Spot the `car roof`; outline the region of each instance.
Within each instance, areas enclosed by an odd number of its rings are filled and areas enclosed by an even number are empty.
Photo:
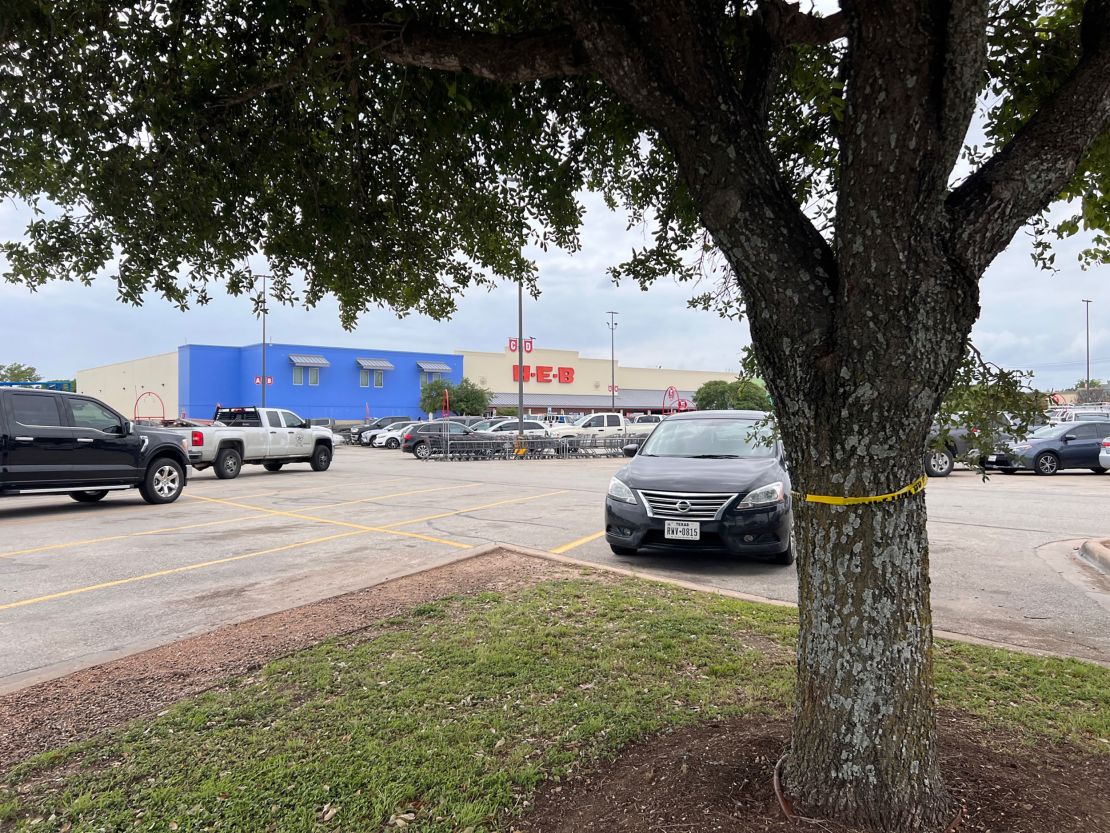
[[[731,419],[762,420],[769,416],[768,412],[752,410],[706,410],[702,411],[687,411],[675,413],[666,417],[667,421],[705,418],[718,419]]]

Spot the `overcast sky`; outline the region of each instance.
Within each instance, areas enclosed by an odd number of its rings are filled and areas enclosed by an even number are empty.
[[[746,325],[685,307],[693,288],[662,281],[645,293],[632,284],[614,286],[604,270],[646,242],[643,230],[626,231],[624,215],[608,212],[597,198],[588,195],[581,251],[572,255],[557,250],[530,253],[539,265],[540,299],[525,298],[525,334],[536,338],[537,346],[577,350],[592,358],[610,355],[606,310],[619,310],[616,352],[622,365],[715,370],[736,369],[741,348],[750,341]],[[101,278],[93,287],[62,283],[32,293],[20,286],[0,283],[0,363],[17,361],[35,366],[47,378],[70,378],[79,369],[172,350],[183,343],[242,344],[260,341],[260,323],[252,316],[250,300],[215,293],[211,304],[182,313],[155,296],[139,309],[117,301],[114,283]],[[1005,366],[1035,370],[1037,386],[1046,389],[1068,387],[1085,373],[1084,298],[1091,298],[1091,377],[1110,377],[1110,270],[1103,266],[1084,273],[1076,263],[1079,241],[1064,242],[1057,250],[1058,274],[1049,274],[1033,267],[1027,235],[1021,233],[988,271],[982,285],[982,315],[972,335],[987,359]],[[315,309],[273,308],[269,317],[269,340],[300,344],[439,351],[502,349],[516,325],[515,285],[493,291],[475,290],[463,299],[453,320],[439,322],[415,315],[400,319],[385,309],[366,313],[352,333],[341,329],[335,304],[325,302]],[[20,239],[31,212],[11,200],[0,207],[0,239]]]

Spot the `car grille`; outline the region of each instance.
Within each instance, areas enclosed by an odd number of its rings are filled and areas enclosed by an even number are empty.
[[[697,521],[710,521],[716,519],[724,506],[737,496],[735,493],[684,493],[640,490],[639,493],[647,508],[650,516],[660,518]]]

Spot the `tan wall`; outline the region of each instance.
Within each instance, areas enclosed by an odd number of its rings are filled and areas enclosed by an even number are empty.
[[[135,416],[136,401],[141,394],[150,391],[162,399],[162,406],[153,397],[145,397],[140,405],[139,417],[156,417],[161,415],[163,405],[166,418],[177,416],[178,406],[178,352],[174,352],[157,355],[80,371],[76,373],[77,390],[100,399],[128,417]]]
[[[608,394],[611,376],[610,359],[583,358],[577,351],[546,349],[524,354],[524,363],[535,369],[540,366],[553,367],[551,382],[525,381],[525,393],[596,395]],[[618,360],[616,368],[617,386],[622,389],[647,389],[663,391],[672,385],[681,391],[694,391],[707,381],[720,380],[731,381],[737,378],[739,368],[729,371],[695,371],[652,368],[622,367]],[[499,353],[467,351],[455,351],[464,357],[464,376],[496,393],[515,392],[517,388],[513,373],[518,354],[506,351]],[[558,381],[558,367],[574,368],[574,379],[571,384]]]

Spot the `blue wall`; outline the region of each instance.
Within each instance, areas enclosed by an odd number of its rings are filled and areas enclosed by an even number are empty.
[[[329,417],[339,420],[362,420],[368,411],[371,418],[394,415],[421,416],[419,405],[421,383],[426,376],[417,367],[417,361],[435,361],[449,365],[453,372],[444,375],[454,384],[462,380],[462,356],[436,353],[399,352],[369,348],[344,348],[270,343],[266,348],[267,375],[274,379],[266,394],[266,405],[288,409],[305,418]],[[187,345],[179,347],[179,408],[191,417],[210,418],[218,404],[225,406],[261,405],[261,391],[253,379],[261,374],[261,344],[242,347]],[[308,385],[309,368],[305,368],[303,385],[294,385],[290,355],[323,355],[331,365],[319,369],[319,386]],[[373,372],[370,373],[370,387],[360,387],[360,370],[356,358],[384,359],[394,365],[394,370],[384,371],[383,388],[373,388]]]

